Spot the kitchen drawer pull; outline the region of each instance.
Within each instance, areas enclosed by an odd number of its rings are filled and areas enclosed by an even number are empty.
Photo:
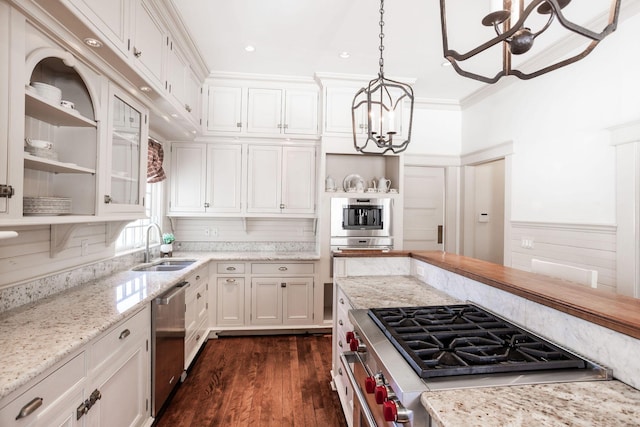
[[[200,275],[196,275],[195,280],[200,280]]]
[[[342,298],[339,299],[340,304],[344,304],[344,299]]]
[[[280,272],[281,271],[286,271],[289,269],[287,268],[288,267],[282,266],[278,268]]]
[[[225,280],[227,281],[225,282],[230,283],[235,283],[236,281],[236,279],[229,278]]]
[[[197,293],[197,299],[200,299],[202,297],[200,293]]]
[[[43,398],[39,397],[36,397],[28,403],[24,405],[15,419],[18,420],[24,418],[28,416],[37,410],[43,403]]]
[[[230,271],[236,271],[236,267],[230,266],[225,268],[227,269],[225,270]]]
[[[126,338],[130,335],[130,331],[129,329],[125,329],[120,333],[119,338],[121,340]]]

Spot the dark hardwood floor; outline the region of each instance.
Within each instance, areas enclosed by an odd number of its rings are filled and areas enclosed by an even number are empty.
[[[184,383],[180,385],[168,406],[155,423],[156,427],[211,426],[302,426],[341,427],[346,425],[337,394],[330,387],[331,335],[287,335],[280,336],[224,337],[208,341],[196,361]]]

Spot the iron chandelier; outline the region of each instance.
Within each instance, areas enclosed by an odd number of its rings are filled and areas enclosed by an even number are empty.
[[[357,151],[366,154],[383,154],[389,151],[399,153],[406,150],[410,141],[412,128],[414,97],[412,86],[400,82],[385,78],[383,53],[384,49],[384,0],[380,0],[379,67],[378,77],[372,80],[357,92],[352,103],[352,121],[354,146]],[[396,129],[400,127],[401,113],[405,101],[410,102],[408,125],[406,132],[406,139],[400,138]],[[362,107],[366,107],[366,134],[362,134],[358,124],[358,116],[364,113]]]
[[[440,5],[443,45],[444,56],[451,64],[459,75],[487,83],[495,83],[501,78],[508,75],[512,75],[524,80],[531,79],[578,61],[593,51],[597,44],[616,29],[619,13],[621,0],[612,0],[608,21],[604,29],[598,33],[572,22],[565,17],[562,11],[572,0],[532,0],[525,8],[523,0],[502,0],[502,10],[492,11],[481,20],[482,24],[494,28],[497,36],[473,49],[465,53],[459,53],[455,50],[449,48],[446,15],[446,0],[440,0]],[[512,55],[520,55],[529,51],[533,45],[535,38],[547,30],[556,18],[561,26],[573,33],[591,41],[580,53],[534,71],[528,73],[512,68]],[[502,70],[493,76],[486,76],[462,69],[460,63],[498,44],[502,44]],[[540,29],[531,29],[524,24],[535,9],[539,15],[548,15],[547,19]]]

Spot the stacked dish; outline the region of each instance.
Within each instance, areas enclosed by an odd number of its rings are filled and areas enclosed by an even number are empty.
[[[23,215],[59,215],[71,213],[71,198],[59,197],[23,197]]]
[[[40,82],[32,82],[31,85],[35,90],[38,95],[47,100],[59,106],[62,99],[62,94],[60,89],[54,86]]]

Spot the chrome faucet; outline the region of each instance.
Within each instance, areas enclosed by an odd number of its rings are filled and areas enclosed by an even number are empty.
[[[143,262],[147,263],[148,262],[150,261],[150,251],[149,247],[150,235],[150,230],[153,228],[157,229],[157,230],[159,234],[160,241],[162,241],[163,234],[161,229],[159,225],[157,223],[153,222],[147,226],[146,231],[146,236],[145,247],[144,258]]]

